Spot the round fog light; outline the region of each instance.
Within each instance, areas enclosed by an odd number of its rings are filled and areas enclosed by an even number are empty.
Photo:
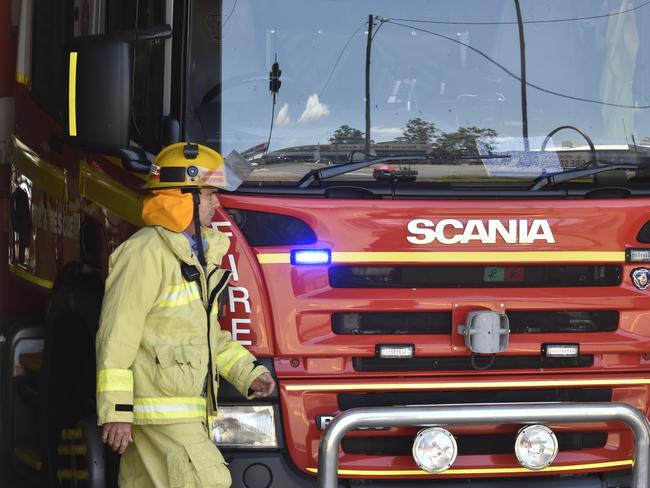
[[[457,454],[457,446],[454,436],[448,431],[440,427],[430,427],[420,431],[415,438],[412,451],[413,456],[418,466],[425,471],[432,473],[438,473],[444,471],[452,465],[456,458]]]
[[[553,462],[558,452],[558,443],[555,434],[547,427],[543,425],[531,425],[523,428],[518,433],[515,444],[515,454],[520,464],[524,467],[531,470],[540,470],[545,468]]]

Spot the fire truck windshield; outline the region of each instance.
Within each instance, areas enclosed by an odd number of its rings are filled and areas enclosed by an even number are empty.
[[[341,173],[332,179],[349,181],[380,180],[430,182],[520,182],[525,189],[545,175],[610,163],[631,167],[650,158],[650,1],[641,0],[461,0],[396,2],[392,0],[278,0],[269,3],[252,0],[223,0],[221,13],[213,1],[195,0],[192,18],[187,129],[191,138],[209,144],[226,154],[235,149],[256,166],[248,181],[295,184],[311,171],[353,161],[399,157],[397,161]],[[270,73],[276,61],[280,82],[271,87]],[[621,170],[629,179],[639,174],[633,168]],[[566,184],[579,184],[581,179],[565,178]],[[590,172],[587,177],[596,181],[599,172]]]

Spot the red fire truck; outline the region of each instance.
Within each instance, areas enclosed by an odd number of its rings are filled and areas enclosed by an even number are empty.
[[[99,443],[94,415],[94,342],[109,254],[141,226],[139,190],[157,151],[180,140],[205,144],[226,155],[236,150],[254,169],[236,192],[223,192],[213,226],[230,236],[231,247],[223,262],[234,274],[220,306],[221,325],[265,363],[277,379],[279,392],[271,399],[246,403],[233,389],[221,388],[219,417],[210,434],[225,454],[236,487],[373,486],[581,487],[648,486],[650,369],[650,3],[639,0],[445,0],[303,0],[21,0],[19,19],[12,154],[9,263],[16,280],[29,282],[48,303],[44,314],[17,319],[3,346],[3,447],[18,475],[41,486],[114,486],[116,461]],[[415,178],[373,178],[374,166],[408,164]]]

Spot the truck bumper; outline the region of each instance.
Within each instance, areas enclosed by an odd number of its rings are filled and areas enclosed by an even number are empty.
[[[432,484],[432,480],[428,480],[408,482],[401,481],[383,482],[364,481],[360,484],[352,482],[348,485],[343,482],[343,486],[353,488],[357,486],[365,486],[369,488],[419,488],[435,486],[435,488],[519,488],[523,487],[530,488],[630,488],[632,481],[631,473],[627,471],[589,475],[552,477],[493,479],[482,479],[447,481],[435,480]]]
[[[228,465],[232,479],[231,488],[291,488],[295,487],[316,488],[317,484],[316,478],[305,474],[297,469],[290,459],[286,451],[256,452],[249,450],[230,450],[220,449]]]
[[[223,455],[228,463],[232,478],[232,488],[317,488],[317,479],[301,472],[293,464],[285,451],[261,452],[222,450]],[[532,488],[627,488],[632,486],[631,471],[621,471],[587,475],[514,478],[459,480],[435,480],[435,488],[519,488],[523,487]],[[401,480],[386,481],[382,480],[349,480],[339,479],[336,488],[354,488],[358,487],[379,488],[423,488],[432,485],[432,480],[409,481]]]
[[[318,460],[319,488],[336,488],[338,484],[338,457],[341,440],[348,431],[361,428],[406,426],[457,425],[471,425],[482,424],[487,421],[497,424],[519,424],[570,423],[575,424],[596,421],[619,421],[624,423],[633,431],[635,438],[635,448],[634,465],[630,486],[634,488],[650,488],[650,424],[642,413],[628,405],[617,403],[521,403],[517,404],[488,404],[353,408],[336,417],[326,430],[321,440]],[[495,485],[482,485],[479,480],[471,480],[471,486],[506,486],[502,483]],[[546,485],[543,479],[539,479],[541,486],[562,486],[549,480]],[[569,486],[577,486],[574,478]],[[457,486],[463,482],[456,485],[449,481],[449,486]],[[445,486],[437,482],[435,486]],[[594,486],[603,486],[602,482]]]

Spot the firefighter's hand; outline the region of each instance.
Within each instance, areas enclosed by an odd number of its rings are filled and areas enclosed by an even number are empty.
[[[102,442],[106,443],[114,451],[123,454],[129,444],[133,442],[131,427],[131,423],[123,422],[109,422],[102,425]]]
[[[253,393],[256,398],[262,398],[267,397],[272,394],[275,388],[275,382],[273,378],[270,373],[267,372],[262,374],[253,381],[250,387]]]

